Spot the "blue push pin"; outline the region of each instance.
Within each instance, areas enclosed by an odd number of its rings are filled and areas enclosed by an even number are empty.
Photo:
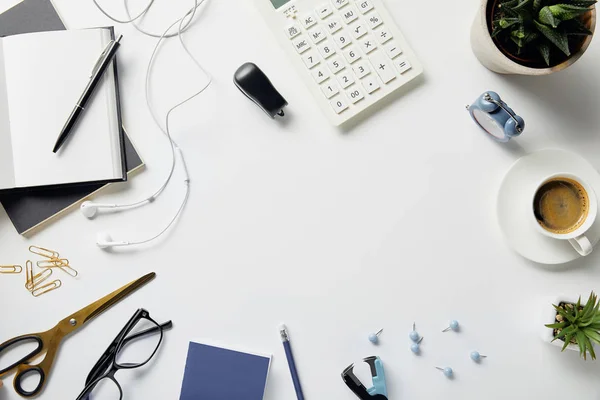
[[[451,320],[448,327],[441,332],[446,332],[450,330],[455,331],[455,332],[459,330],[459,322],[456,320]]]
[[[378,338],[379,336],[383,331],[383,329],[381,329],[376,333],[374,333],[370,334],[368,338],[370,342],[374,344],[378,344],[379,340]]]
[[[477,351],[473,351],[470,353],[470,357],[474,362],[478,363],[480,362],[482,358],[486,358],[488,356],[482,355]]]
[[[443,371],[444,375],[448,378],[450,379],[453,378],[453,372],[452,368],[448,367],[443,368],[439,367],[434,367],[437,369]]]
[[[418,343],[420,342],[420,336],[416,330],[416,325],[417,324],[413,323],[413,330],[410,332],[409,337],[413,342]]]
[[[412,344],[411,347],[411,351],[415,354],[419,354],[420,352],[420,344],[423,339],[422,336],[417,342]]]

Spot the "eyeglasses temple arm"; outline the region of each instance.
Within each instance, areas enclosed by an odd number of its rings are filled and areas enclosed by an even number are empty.
[[[164,331],[172,328],[172,321],[168,321],[158,326],[156,326],[139,332],[135,334],[129,336],[124,339],[121,347],[128,343],[129,342],[136,339],[150,334],[158,332],[161,328]]]

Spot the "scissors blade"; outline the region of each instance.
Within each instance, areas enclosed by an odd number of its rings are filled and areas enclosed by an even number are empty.
[[[157,273],[151,272],[111,293],[62,320],[60,324],[63,328],[63,332],[66,334],[71,332],[79,328],[89,321],[94,318],[138,289],[155,278]]]

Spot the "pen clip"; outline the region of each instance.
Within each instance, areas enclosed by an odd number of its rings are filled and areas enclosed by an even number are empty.
[[[111,40],[107,45],[103,51],[98,58],[90,74],[90,78],[92,78],[102,64],[103,61],[111,46],[116,42],[115,40]]]

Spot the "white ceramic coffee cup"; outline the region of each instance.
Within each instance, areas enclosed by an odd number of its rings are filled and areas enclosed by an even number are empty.
[[[532,208],[532,218],[537,230],[542,234],[549,237],[560,240],[567,240],[580,255],[585,256],[589,255],[592,251],[593,247],[590,241],[585,235],[594,223],[597,216],[598,208],[597,197],[592,187],[579,177],[569,173],[559,173],[547,177],[541,181],[534,191],[531,204],[534,208],[534,202],[535,196],[541,187],[549,181],[559,178],[566,178],[575,181],[581,185],[587,193],[589,201],[589,208],[587,216],[582,225],[577,229],[568,233],[554,233],[547,230],[542,227],[536,218],[534,209]]]

